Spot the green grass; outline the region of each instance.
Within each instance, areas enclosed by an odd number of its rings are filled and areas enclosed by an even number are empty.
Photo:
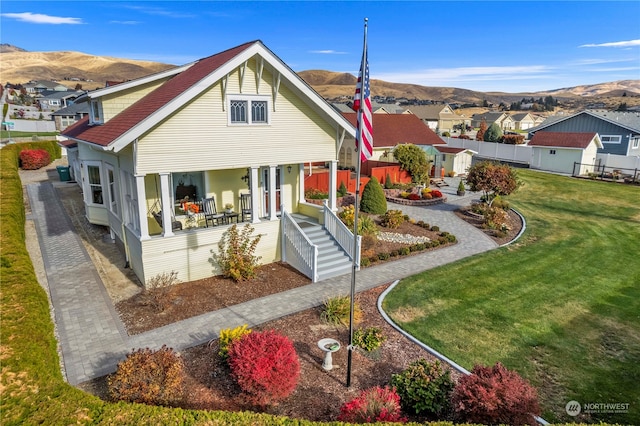
[[[55,136],[59,134],[59,132],[32,132],[18,131],[14,131],[0,130],[0,138],[7,139],[11,136],[11,138],[24,137],[30,137],[35,136],[42,137]]]
[[[519,372],[538,388],[546,420],[554,421],[573,421],[563,410],[568,401],[630,403],[628,414],[595,414],[592,420],[640,424],[640,255],[640,188],[617,184],[579,180],[525,170],[518,173],[525,185],[509,197],[510,204],[522,213],[527,221],[527,230],[518,243],[405,279],[387,297],[383,307],[404,329],[469,370],[475,364],[491,365],[498,361]]]

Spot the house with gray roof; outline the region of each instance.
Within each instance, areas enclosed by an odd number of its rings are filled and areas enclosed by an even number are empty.
[[[84,117],[89,114],[89,105],[85,102],[76,104],[72,102],[68,107],[62,108],[50,114],[55,123],[56,130],[61,131],[73,124],[79,121]]]
[[[434,105],[412,105],[407,107],[406,111],[411,112],[419,118],[434,131],[442,133],[443,132],[452,132],[455,126],[462,124],[468,124],[469,120],[463,116],[456,114],[448,104],[436,104]]]
[[[572,115],[550,117],[539,126],[529,129],[529,140],[538,132],[564,132],[568,133],[583,132],[596,132],[599,136],[602,146],[598,148],[598,154],[612,154],[626,156],[640,156],[640,112],[623,112],[599,110],[585,110]]]

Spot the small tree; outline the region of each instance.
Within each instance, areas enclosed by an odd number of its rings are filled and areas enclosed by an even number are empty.
[[[428,163],[425,151],[419,147],[413,144],[401,144],[396,146],[393,152],[394,157],[399,163],[402,169],[407,171],[411,175],[413,183],[424,183],[424,182],[428,175]]]
[[[497,195],[508,195],[517,189],[520,185],[515,169],[508,166],[485,161],[475,164],[469,168],[466,181],[472,191],[483,191],[483,197],[490,207],[493,201]]]
[[[389,173],[387,173],[385,178],[384,187],[386,189],[392,189],[393,187],[394,186]]]
[[[341,181],[337,194],[340,197],[344,197],[347,193],[347,189],[343,181]]]
[[[375,177],[371,177],[369,181],[365,186],[360,204],[361,211],[373,214],[384,214],[387,210],[387,203],[383,189]]]
[[[503,135],[503,131],[497,123],[492,123],[484,134],[483,136],[483,140],[487,142],[499,142],[501,139]]]
[[[475,140],[479,141],[483,141],[484,139],[484,133],[485,133],[487,129],[487,125],[485,120],[483,119],[480,124],[478,132],[477,131]]]

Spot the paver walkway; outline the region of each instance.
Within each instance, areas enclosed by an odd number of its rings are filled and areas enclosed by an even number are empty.
[[[217,337],[221,329],[247,324],[253,326],[322,304],[326,298],[350,293],[351,273],[191,318],[134,336],[128,336],[93,264],[64,209],[51,182],[27,185],[29,200],[46,271],[64,369],[69,383],[75,385],[115,371],[117,364],[134,348],[159,348],[164,344],[178,350],[201,344]],[[423,220],[455,235],[460,243],[449,247],[366,268],[356,274],[356,291],[362,291],[497,247],[493,241],[480,231],[456,217],[453,212],[459,205],[469,203],[471,195],[462,198],[454,197],[455,188],[448,203],[429,207],[394,206],[417,220]]]

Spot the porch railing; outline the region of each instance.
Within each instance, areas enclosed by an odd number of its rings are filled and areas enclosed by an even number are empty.
[[[281,214],[282,240],[283,245],[282,256],[282,260],[288,263],[312,279],[312,282],[318,282],[318,247],[311,242],[288,212],[282,209]]]
[[[350,258],[353,261],[355,255],[357,271],[360,267],[361,236],[357,236],[356,251],[353,255],[354,241],[354,237],[351,231],[337,216],[328,206],[326,200],[323,205],[323,214],[324,226],[325,228]]]

